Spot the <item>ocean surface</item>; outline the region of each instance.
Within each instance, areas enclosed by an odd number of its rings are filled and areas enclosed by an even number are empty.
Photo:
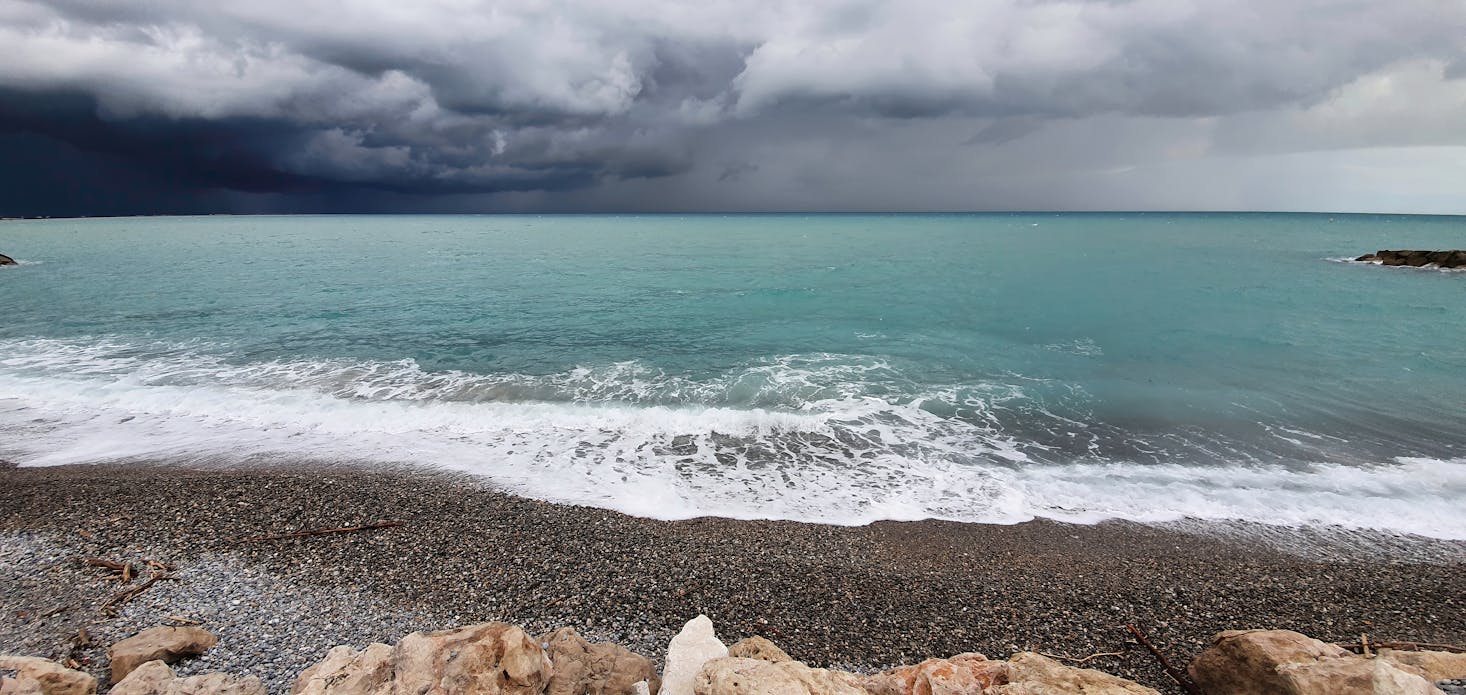
[[[1235,519],[1286,525],[1327,524],[1466,539],[1466,273],[1370,266],[1339,260],[1381,248],[1466,248],[1466,218],[1287,214],[978,214],[926,215],[195,217],[0,222],[0,250],[23,263],[0,271],[0,457],[26,466],[113,461],[231,463],[291,460],[428,465],[471,472],[517,494],[662,518],[708,515],[853,523],[928,518],[1007,523],[1043,516],[1069,521]]]

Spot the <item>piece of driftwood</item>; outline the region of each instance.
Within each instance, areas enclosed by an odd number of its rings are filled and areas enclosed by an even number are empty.
[[[241,543],[279,540],[312,536],[330,534],[353,532],[402,526],[402,522],[380,522],[377,523],[346,527],[308,530],[279,534],[242,538],[237,541]]]
[[[120,578],[123,584],[131,583],[134,575],[134,570],[131,563],[114,561],[101,558],[87,558],[82,561],[87,566],[107,570],[113,573]]]
[[[1146,637],[1139,629],[1132,624],[1124,625],[1136,638],[1157,660],[1168,675],[1190,695],[1202,695],[1199,689],[1180,671],[1173,666],[1169,661]]]
[[[1093,659],[1108,656],[1124,656],[1126,652],[1101,652],[1092,654],[1081,658],[1045,652],[1038,652],[1040,655],[1055,659],[1069,661],[1078,664],[1083,664]]]
[[[101,605],[103,611],[114,610],[133,599],[160,581],[174,579],[173,576],[162,570],[154,569],[149,579],[143,583],[125,590],[114,595]]]

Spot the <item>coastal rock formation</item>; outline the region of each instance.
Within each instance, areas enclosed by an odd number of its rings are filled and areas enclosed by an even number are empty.
[[[1024,652],[1011,656],[1008,662],[1008,674],[1009,684],[998,686],[985,695],[1159,695],[1158,691],[1097,670],[1072,667],[1035,653]]]
[[[0,254],[0,266],[4,266],[17,265],[17,262],[12,258],[3,254]]]
[[[1190,664],[1188,671],[1198,686],[1209,695],[1439,695],[1439,691],[1417,671],[1403,669],[1384,659],[1362,657],[1339,647],[1288,630],[1243,630],[1221,632],[1213,638],[1212,645]]]
[[[992,687],[1009,683],[1009,668],[1006,662],[989,660],[981,654],[965,653],[946,659],[929,659],[913,666],[902,667],[871,676],[866,680],[866,687],[872,695],[945,695],[976,694]]]
[[[776,663],[794,661],[791,657],[772,642],[760,636],[753,636],[739,641],[728,648],[728,656],[733,657],[756,659]]]
[[[545,690],[553,673],[551,661],[539,644],[516,626],[495,622],[430,633],[411,633],[393,647],[376,643],[359,652],[343,645],[333,648],[324,660],[304,671],[298,678],[291,691],[293,695],[376,695],[384,693],[450,693],[466,695],[537,695]]]
[[[604,643],[592,644],[581,637],[574,628],[565,627],[540,637],[541,644],[548,652],[553,672],[544,691],[546,695],[634,695],[636,683],[646,681],[649,695],[657,695],[660,683],[655,666],[650,660],[615,644]]]
[[[196,627],[182,627],[160,626],[145,630],[133,636],[116,643],[107,651],[111,665],[111,679],[114,684],[120,682],[135,669],[149,661],[160,660],[172,664],[184,658],[200,655],[217,644],[218,640],[213,634]]]
[[[259,678],[253,676],[239,677],[223,673],[212,673],[180,678],[161,660],[154,660],[137,667],[125,679],[115,684],[110,691],[111,695],[267,695],[267,691]]]
[[[16,672],[14,678],[0,677],[0,693],[19,695],[93,695],[97,689],[97,681],[93,676],[76,670],[70,669],[50,660],[33,657],[0,655],[0,670]]]
[[[1420,267],[1431,266],[1443,268],[1466,268],[1466,250],[1433,251],[1413,250],[1380,250],[1372,254],[1367,254],[1354,259],[1357,261],[1378,263],[1388,266],[1401,266]]]
[[[1432,681],[1440,681],[1466,679],[1466,654],[1435,651],[1404,651],[1385,648],[1378,651],[1378,658],[1404,670],[1416,672]]]
[[[717,637],[711,620],[706,615],[700,615],[685,624],[683,629],[669,643],[661,686],[661,695],[693,695],[695,681],[703,665],[710,660],[728,656],[728,649]]]
[[[854,674],[811,668],[800,662],[789,660],[777,662],[753,658],[725,657],[711,660],[705,663],[696,675],[693,691],[696,695],[868,695],[868,691],[862,686],[862,679]]]

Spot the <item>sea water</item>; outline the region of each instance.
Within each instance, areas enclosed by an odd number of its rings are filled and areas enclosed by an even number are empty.
[[[1466,218],[1279,214],[966,214],[960,215],[357,216],[195,217],[0,222],[0,250],[23,264],[0,269],[0,457],[25,466],[142,460],[200,464],[295,461],[422,465],[467,471],[518,494],[660,518],[712,515],[841,523],[927,518],[1008,523],[1040,516],[1071,521],[1213,519],[1371,528],[1466,539],[1466,273],[1371,266],[1341,260],[1381,248],[1466,248]]]

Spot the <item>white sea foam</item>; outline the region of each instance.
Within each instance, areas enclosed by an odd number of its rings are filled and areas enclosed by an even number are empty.
[[[430,464],[482,475],[507,490],[552,501],[587,504],[663,519],[710,515],[859,524],[877,520],[935,518],[1008,524],[1040,516],[1087,523],[1115,517],[1150,522],[1192,518],[1381,529],[1466,540],[1466,518],[1458,507],[1466,492],[1466,460],[1396,459],[1367,465],[1239,463],[1194,465],[1048,457],[1046,446],[1006,432],[997,412],[1015,406],[1075,438],[1093,436],[1091,424],[1054,414],[1012,384],[951,386],[903,396],[901,374],[882,361],[826,355],[786,356],[698,381],[629,362],[547,375],[492,375],[425,371],[413,362],[312,360],[233,363],[206,345],[139,345],[101,341],[0,341],[0,456],[28,466],[138,460],[243,462],[261,459]],[[1289,439],[1310,434],[1289,429]]]

